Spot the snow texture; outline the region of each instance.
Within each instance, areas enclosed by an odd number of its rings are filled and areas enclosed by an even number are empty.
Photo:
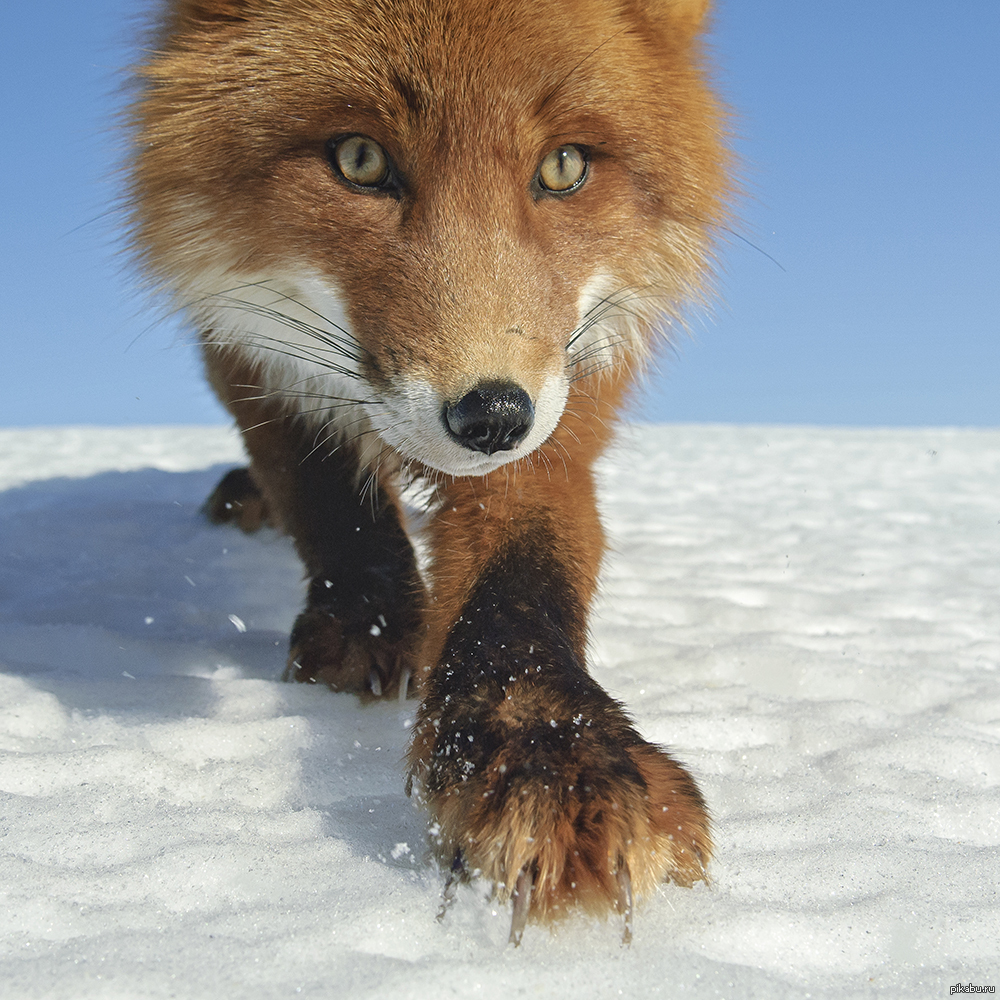
[[[945,997],[956,983],[1000,986],[1000,431],[686,427],[636,428],[603,467],[603,504],[613,543],[593,624],[593,673],[631,711],[646,737],[670,745],[698,776],[714,813],[717,848],[710,886],[666,887],[637,911],[632,948],[621,948],[617,924],[573,917],[554,933],[531,926],[520,949],[505,947],[510,915],[479,884],[463,888],[444,922],[436,922],[443,877],[428,859],[424,820],[404,795],[402,759],[416,706],[394,702],[361,709],[354,697],[279,682],[289,628],[305,591],[289,541],[267,531],[254,538],[204,523],[197,509],[225,467],[242,456],[236,435],[219,428],[0,430],[0,994],[10,998],[431,997]]]

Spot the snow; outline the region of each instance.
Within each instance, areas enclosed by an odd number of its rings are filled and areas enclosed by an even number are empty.
[[[531,926],[519,950],[505,947],[510,917],[480,886],[463,887],[443,924],[435,920],[444,878],[427,859],[425,820],[404,796],[402,759],[416,706],[394,702],[361,709],[353,697],[279,682],[288,629],[304,595],[301,572],[288,541],[268,532],[252,538],[204,523],[197,509],[227,464],[240,461],[239,440],[225,428],[66,428],[0,431],[0,993],[13,998],[426,997],[941,997],[956,983],[1000,986],[1000,431],[677,426],[636,428],[603,468],[603,505],[613,544],[593,625],[593,673],[631,709],[645,736],[670,745],[697,775],[714,812],[717,849],[709,886],[666,887],[637,911],[632,947],[621,948],[616,924],[575,917],[552,932]]]

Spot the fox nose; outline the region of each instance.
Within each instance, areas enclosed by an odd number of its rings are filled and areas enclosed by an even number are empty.
[[[513,450],[525,437],[534,423],[534,408],[528,393],[514,382],[490,382],[480,384],[453,404],[446,404],[443,413],[445,426],[451,438],[465,448],[490,455],[499,451]]]

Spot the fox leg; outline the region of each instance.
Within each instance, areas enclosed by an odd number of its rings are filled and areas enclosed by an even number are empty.
[[[571,462],[564,480],[559,462],[550,474],[495,473],[486,481],[458,481],[448,489],[436,525],[435,590],[422,662],[433,664],[423,681],[423,697],[410,754],[411,780],[434,817],[441,858],[493,882],[500,898],[515,901],[511,938],[517,944],[526,919],[551,920],[570,907],[625,914],[627,940],[632,894],[647,895],[665,878],[686,885],[703,878],[711,847],[706,806],[693,780],[678,762],[640,736],[621,707],[585,670],[586,621],[603,547],[589,468]]]
[[[424,590],[411,544],[404,528],[398,498],[390,483],[362,469],[356,448],[341,436],[326,440],[333,431],[308,423],[279,400],[246,389],[259,383],[259,373],[241,364],[235,352],[213,351],[208,360],[213,385],[240,425],[251,462],[249,470],[236,470],[226,475],[205,506],[212,520],[234,520],[247,531],[246,522],[265,519],[292,537],[309,579],[306,607],[297,618],[292,631],[285,679],[326,684],[335,690],[378,696],[406,693],[413,670],[413,658],[424,602]]]

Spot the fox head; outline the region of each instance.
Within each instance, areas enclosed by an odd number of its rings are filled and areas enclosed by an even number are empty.
[[[658,317],[675,314],[699,286],[726,189],[719,109],[703,79],[697,37],[707,0],[391,0],[375,5],[354,0],[178,0],[170,5],[152,53],[138,70],[141,84],[133,110],[134,156],[131,185],[134,242],[155,284],[170,290],[211,349],[239,349],[259,372],[260,390],[285,400],[288,409],[348,435],[372,430],[406,459],[449,474],[483,474],[540,446],[557,427],[572,391],[599,392],[603,378],[623,378],[644,359]]]

